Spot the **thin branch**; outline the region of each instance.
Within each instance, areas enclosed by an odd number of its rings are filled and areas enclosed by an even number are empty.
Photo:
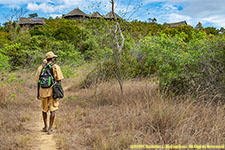
[[[129,0],[127,5],[126,10],[123,16],[124,17],[127,15],[128,11],[128,9],[130,5],[131,0]]]
[[[12,20],[17,21],[18,21],[19,18],[25,15],[28,11],[27,9],[21,8],[13,8],[11,9],[9,14],[3,14],[5,13],[2,14],[4,18],[8,21],[14,21]]]
[[[118,50],[119,48],[119,44],[117,36],[118,27],[116,23],[114,26],[115,30],[114,31],[114,36],[116,43]]]
[[[119,53],[121,53],[123,46],[124,48],[124,43],[125,39],[122,33],[119,23],[117,21],[118,30],[119,28],[120,35],[122,39],[121,45],[118,47]],[[118,43],[118,45],[119,45],[119,44]]]

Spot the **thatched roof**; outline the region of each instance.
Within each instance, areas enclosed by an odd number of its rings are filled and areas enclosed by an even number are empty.
[[[187,22],[185,21],[180,21],[182,22],[169,23],[167,24],[171,27],[174,27],[182,25],[187,25]]]
[[[64,17],[75,16],[83,16],[90,17],[78,8],[76,8],[74,9],[64,16]]]
[[[114,19],[113,13],[111,12],[110,12],[104,16],[106,17],[104,18],[109,19]],[[114,13],[117,19],[120,19],[121,17],[115,13]]]
[[[22,24],[20,25],[25,24],[42,24],[40,25],[45,24],[45,18],[29,18],[21,17],[18,22],[18,24]]]
[[[91,18],[102,18],[103,16],[98,12],[94,12],[93,14],[89,15]]]

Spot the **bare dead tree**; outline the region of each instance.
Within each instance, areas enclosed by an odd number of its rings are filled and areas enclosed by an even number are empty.
[[[117,20],[117,18],[114,11],[114,0],[109,1],[111,2],[112,6],[112,14],[115,22],[114,29],[114,39],[116,43],[115,47],[114,45],[113,54],[114,58],[116,67],[116,71],[113,71],[113,73],[117,79],[120,86],[121,94],[122,96],[123,94],[123,83],[121,75],[120,64],[120,58],[124,44],[125,39],[123,35],[122,30],[121,30],[119,22],[115,21]],[[121,39],[122,39],[120,44],[119,42],[119,38],[117,33],[119,32],[119,34]]]
[[[18,21],[20,17],[24,16],[28,11],[26,9],[22,8],[13,8],[9,11],[11,12],[7,14],[2,13],[4,14],[2,14],[4,18],[8,21]]]
[[[113,57],[113,63],[115,67],[107,68],[108,67],[104,68],[106,70],[102,70],[99,68],[103,67],[104,63],[102,62],[100,63],[102,64],[96,67],[100,70],[101,70],[101,73],[97,74],[94,75],[94,79],[93,83],[95,84],[95,95],[97,92],[97,83],[105,78],[104,73],[107,74],[107,72],[111,72],[115,77],[119,84],[121,92],[121,94],[122,96],[124,92],[123,87],[123,82],[121,72],[121,57],[123,53],[123,49],[125,40],[120,24],[117,17],[118,17],[115,13],[115,6],[116,8],[115,1],[113,0],[109,0],[109,3],[110,1],[112,7],[111,8],[112,17],[114,21],[112,25],[111,23],[111,21],[109,26],[105,26],[109,32],[107,33],[107,37],[105,38],[109,38],[113,41],[110,43],[106,43],[111,47],[113,51],[112,55],[107,55],[106,58]],[[140,8],[138,4],[135,8],[135,11],[134,9],[130,12],[128,13],[132,13],[130,17],[134,15],[138,10]],[[126,10],[126,14],[128,11],[130,3],[131,5],[131,0],[129,0]],[[103,34],[101,33],[94,33],[100,35],[96,37],[99,37]],[[106,64],[108,59],[106,59],[105,58]],[[99,59],[95,59],[98,61],[99,61]],[[104,50],[104,47],[101,48]],[[98,39],[101,40],[101,38]]]
[[[21,17],[25,15],[28,11],[26,9],[22,8],[13,8],[11,9],[9,14],[2,14],[5,19],[9,22],[11,33],[11,37],[14,41],[16,38],[16,32],[18,28],[18,25],[16,23],[19,19]]]

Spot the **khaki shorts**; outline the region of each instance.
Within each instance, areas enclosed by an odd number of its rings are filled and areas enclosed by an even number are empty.
[[[51,97],[41,98],[42,102],[42,106],[41,104],[42,110],[44,112],[48,112],[50,109],[50,112],[58,110],[58,107],[59,103],[57,99],[53,99],[52,95]]]

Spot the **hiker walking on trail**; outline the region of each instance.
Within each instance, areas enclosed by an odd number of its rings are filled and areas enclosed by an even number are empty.
[[[49,134],[50,134],[54,133],[54,129],[53,131],[52,128],[55,116],[55,111],[59,109],[58,108],[59,103],[57,97],[55,100],[53,97],[53,88],[52,88],[56,83],[60,83],[61,85],[61,80],[64,78],[61,70],[59,66],[55,64],[55,62],[57,55],[50,51],[51,52],[46,53],[46,60],[44,60],[42,65],[38,67],[35,77],[35,81],[37,82],[37,99],[40,99],[42,102],[41,106],[42,108],[42,112],[44,124],[43,131],[48,133]],[[47,124],[47,112],[50,111],[49,127]],[[44,61],[48,60],[47,61],[47,62]]]

